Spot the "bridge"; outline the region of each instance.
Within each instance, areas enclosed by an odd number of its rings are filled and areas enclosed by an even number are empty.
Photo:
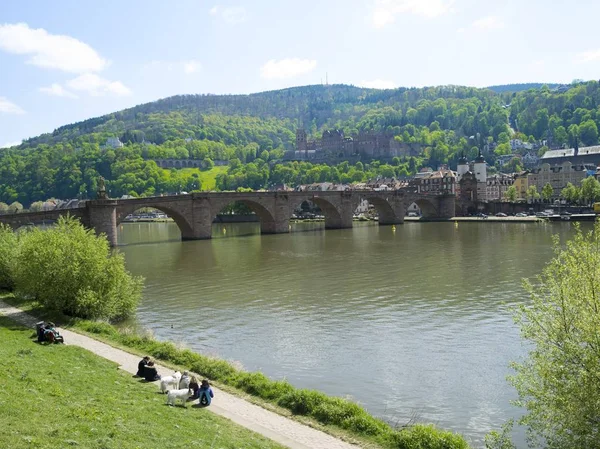
[[[430,195],[420,194],[411,189],[401,189],[392,191],[362,191],[357,190],[335,191],[221,192],[204,192],[181,195],[130,199],[100,199],[87,201],[84,207],[57,210],[0,215],[0,221],[16,229],[23,226],[57,220],[59,216],[69,214],[79,219],[84,226],[94,229],[98,235],[105,234],[111,246],[117,246],[117,227],[128,215],[141,208],[154,208],[162,211],[171,217],[178,226],[183,240],[211,239],[213,221],[219,212],[233,202],[242,202],[258,215],[261,233],[266,234],[289,233],[289,220],[294,210],[306,201],[316,204],[323,212],[326,229],[336,229],[351,228],[353,224],[353,215],[360,202],[365,199],[375,207],[379,215],[379,225],[403,224],[408,206],[414,202],[421,208],[424,218],[449,218],[455,215],[455,195]]]

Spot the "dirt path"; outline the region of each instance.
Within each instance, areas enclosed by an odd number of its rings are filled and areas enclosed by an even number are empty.
[[[257,406],[235,396],[217,389],[213,387],[215,398],[210,406],[209,410],[255,432],[292,449],[356,449],[359,447],[342,441],[322,432]],[[86,336],[64,329],[59,329],[67,344],[79,346],[116,363],[127,372],[135,374],[140,357],[115,348]],[[0,301],[0,314],[10,318],[19,323],[33,328],[38,320],[17,308]],[[173,374],[170,369],[157,365],[157,369],[161,375]]]

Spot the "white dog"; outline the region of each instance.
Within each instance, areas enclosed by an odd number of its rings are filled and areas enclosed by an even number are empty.
[[[178,370],[171,376],[165,376],[161,378],[160,387],[162,393],[166,392],[170,389],[177,389],[179,386],[179,382],[181,378],[181,374]]]
[[[167,404],[175,407],[175,402],[177,399],[181,400],[183,407],[187,408],[187,400],[190,396],[192,394],[192,390],[188,388],[188,389],[171,390],[167,391]]]

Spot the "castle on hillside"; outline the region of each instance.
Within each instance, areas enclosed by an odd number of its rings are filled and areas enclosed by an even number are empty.
[[[306,131],[299,128],[296,132],[296,149],[286,153],[285,159],[292,160],[305,160],[326,161],[362,159],[390,159],[394,157],[407,157],[420,155],[421,149],[419,144],[407,144],[396,141],[393,134],[368,132],[362,132],[346,138],[341,130],[327,130],[323,132],[321,139],[308,140]]]

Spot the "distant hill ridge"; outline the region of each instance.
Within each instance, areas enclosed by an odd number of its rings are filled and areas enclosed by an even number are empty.
[[[491,90],[498,93],[513,92],[518,92],[525,91],[531,89],[538,89],[545,85],[552,89],[563,85],[558,83],[515,83],[517,84],[496,85],[492,86],[488,86],[487,89]]]

